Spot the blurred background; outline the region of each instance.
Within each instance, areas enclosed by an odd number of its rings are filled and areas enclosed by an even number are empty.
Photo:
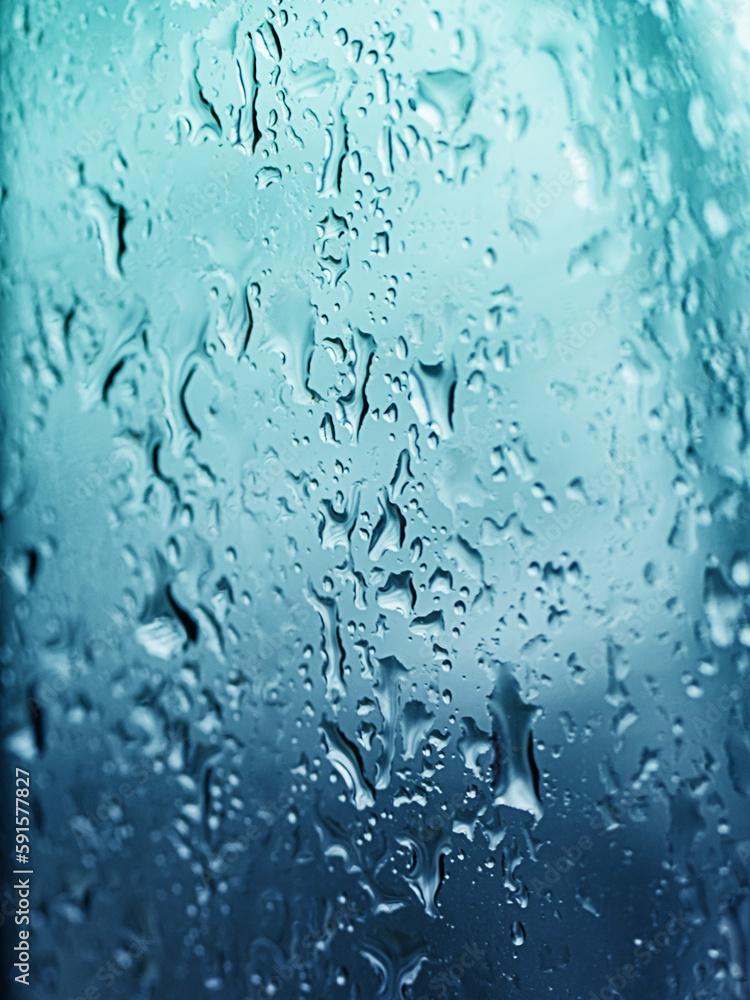
[[[35,1000],[125,998],[473,1000],[614,997],[697,1000],[749,997],[750,591],[748,192],[750,5],[737,2],[424,2],[108,3],[93,5],[2,2],[1,358],[2,694],[5,800],[12,803],[14,767],[31,773],[32,982],[7,987]],[[12,892],[12,831],[9,824],[3,892]]]

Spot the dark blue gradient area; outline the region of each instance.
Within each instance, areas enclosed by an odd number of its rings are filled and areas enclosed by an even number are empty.
[[[741,0],[437,0],[217,2],[213,0],[0,1],[1,174],[0,551],[2,720],[0,902],[5,967],[3,997],[60,1000],[750,1000],[750,197],[750,4]]]

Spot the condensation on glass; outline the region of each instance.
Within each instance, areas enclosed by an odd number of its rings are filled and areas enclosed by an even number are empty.
[[[33,998],[384,998],[392,1000],[630,997],[740,1000],[749,996],[750,590],[748,90],[750,11],[732,0],[459,3],[207,2],[67,4],[33,0],[2,5],[3,693],[6,761],[32,773]]]

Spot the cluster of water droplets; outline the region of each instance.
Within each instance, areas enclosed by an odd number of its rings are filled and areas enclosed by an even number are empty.
[[[7,349],[3,489],[7,749],[32,766],[39,797],[36,825],[39,997],[78,996],[131,933],[147,927],[154,942],[128,971],[124,995],[402,997],[596,994],[678,910],[686,927],[678,941],[636,961],[647,995],[704,998],[745,996],[748,874],[750,594],[747,365],[746,73],[750,36],[744,12],[667,3],[450,5],[309,3],[144,5],[134,0],[124,9],[21,5],[5,27],[3,251]]]

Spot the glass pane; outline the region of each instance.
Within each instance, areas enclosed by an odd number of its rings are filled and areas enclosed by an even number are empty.
[[[6,802],[18,801],[4,850],[8,973],[35,998],[153,998],[468,1000],[631,997],[732,1000],[748,996],[750,744],[748,394],[748,6],[728,0],[585,3],[386,0],[356,5],[324,0],[76,4],[32,0],[2,6],[2,664]]]

